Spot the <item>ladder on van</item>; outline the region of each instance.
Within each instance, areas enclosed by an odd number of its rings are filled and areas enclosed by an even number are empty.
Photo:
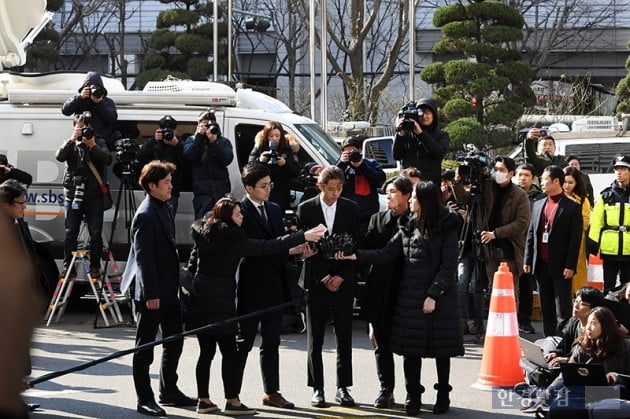
[[[90,266],[88,256],[89,250],[77,250],[71,252],[73,256],[65,276],[59,279],[45,316],[46,326],[49,326],[55,316],[57,322],[65,311],[70,300],[71,293],[77,276],[77,263],[83,271],[98,305],[98,309],[107,327],[111,326],[109,317],[110,315],[112,324],[121,324],[123,320],[115,295],[110,282],[105,273],[105,277],[102,281],[97,278],[93,278],[90,274]]]

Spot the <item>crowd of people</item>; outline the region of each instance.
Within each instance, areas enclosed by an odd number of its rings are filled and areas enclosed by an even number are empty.
[[[553,137],[531,130],[526,139],[526,162],[518,167],[512,158],[498,155],[491,162],[491,177],[476,178],[474,168],[459,166],[456,171],[441,172],[441,163],[449,148],[449,135],[438,127],[438,105],[430,98],[407,105],[398,117],[393,152],[404,168],[399,175],[388,179],[379,163],[361,154],[363,137],[350,137],[342,143],[337,165],[308,168],[317,179],[312,192],[297,206],[294,230],[286,227],[282,215],[291,205],[291,183],[300,171],[297,141],[277,122],[270,120],[258,134],[241,178],[246,194],[240,202],[229,195],[232,187],[227,169],[235,155],[212,112],[201,113],[195,134],[180,139],[175,119],[166,114],[137,153],[142,167],[138,182],[147,195],[136,211],[130,230],[133,238],[121,286],[134,302],[137,346],[154,341],[160,329],[163,338],[291,301],[306,313],[307,349],[307,385],[312,388],[311,406],[326,407],[322,353],[326,327],[332,319],[336,341],[336,403],[353,407],[352,322],[358,277],[367,284],[360,315],[367,321],[380,389],[373,406],[388,409],[394,404],[394,353],[403,357],[406,392],[405,413],[411,417],[420,413],[425,388],[420,381],[423,358],[434,358],[437,372],[435,415],[447,412],[450,406],[450,357],[464,355],[463,336],[470,333],[483,340],[484,291],[490,289],[499,262],[507,262],[513,275],[518,305],[518,322],[522,333],[535,333],[531,323],[533,291],[538,288],[545,337],[563,333],[562,345],[547,357],[554,362],[582,362],[585,356],[605,363],[609,354],[626,354],[609,325],[609,312],[598,310],[586,283],[586,255],[599,253],[604,261],[605,290],[630,277],[630,156],[619,156],[613,163],[615,181],[596,198],[577,158],[556,155]],[[260,357],[264,405],[288,409],[295,406],[281,394],[279,347],[283,313],[273,311],[239,323],[227,323],[197,334],[200,352],[195,371],[197,397],[190,397],[179,390],[177,367],[184,341],[172,340],[163,347],[157,404],[148,371],[153,361],[153,349],[137,351],[133,358],[133,379],[137,397],[137,412],[155,417],[167,414],[162,406],[195,406],[199,414],[220,410],[209,394],[210,367],[218,346],[222,356],[221,376],[223,380],[226,415],[243,415],[257,412],[240,401],[243,373],[257,334],[261,334]],[[117,112],[97,73],[89,73],[78,94],[63,105],[63,113],[74,114],[72,135],[57,150],[57,160],[67,163],[63,179],[66,204],[65,276],[83,219],[90,233],[91,275],[100,276],[105,167],[111,163],[111,123]],[[192,172],[195,220],[190,230],[194,244],[186,269],[193,278],[186,298],[181,298],[180,267],[174,223],[182,181],[178,168],[189,167]],[[0,168],[9,179],[0,186],[0,204],[17,228],[27,251],[32,242],[22,217],[29,177],[0,158]],[[551,401],[563,383],[552,380],[543,398]],[[614,361],[607,372],[626,374],[625,363]],[[386,195],[387,209],[379,212],[379,192]],[[600,334],[612,343],[602,348]],[[610,381],[622,385],[617,376]]]

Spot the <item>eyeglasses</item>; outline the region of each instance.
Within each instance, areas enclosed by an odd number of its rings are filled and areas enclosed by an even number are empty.
[[[269,190],[274,188],[274,184],[273,182],[269,182],[271,183],[261,185],[255,187],[257,188],[265,190]]]
[[[13,201],[14,204],[19,204],[21,206],[26,206],[27,201],[26,200],[24,201]]]

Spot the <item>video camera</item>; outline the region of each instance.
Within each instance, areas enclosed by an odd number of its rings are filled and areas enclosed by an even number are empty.
[[[402,108],[398,114],[398,118],[402,118],[403,120],[397,128],[396,126],[396,131],[412,131],[414,127],[413,121],[415,120],[417,122],[424,112],[422,108],[418,107],[415,102],[411,101]]]
[[[115,145],[115,151],[117,159],[123,163],[128,162],[132,162],[136,159],[136,155],[139,149],[138,145],[132,139],[126,138],[116,140]]]
[[[458,170],[463,183],[471,185],[471,194],[480,191],[483,181],[489,178],[490,174],[490,168],[492,160],[487,154],[481,151],[475,146],[472,144],[466,144],[464,147],[467,153],[463,158],[458,158],[459,161],[463,160],[466,164],[459,166]]]

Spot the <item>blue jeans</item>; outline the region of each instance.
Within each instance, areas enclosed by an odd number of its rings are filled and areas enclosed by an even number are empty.
[[[84,217],[87,224],[90,239],[89,244],[91,267],[100,268],[103,244],[102,239],[102,233],[104,206],[102,197],[95,198],[90,197],[82,201],[80,210],[72,210],[72,201],[65,201],[65,208],[66,213],[65,226],[64,257],[63,263],[65,267],[69,266],[72,256],[71,251],[77,250],[77,244],[81,223]]]
[[[476,268],[476,261],[469,250],[463,255],[458,264],[457,289],[460,302],[460,319],[468,320],[469,310],[469,298],[472,294],[473,300],[473,318],[476,324],[482,324],[483,316],[483,295],[481,290],[477,290],[477,282],[479,277],[479,273]]]

